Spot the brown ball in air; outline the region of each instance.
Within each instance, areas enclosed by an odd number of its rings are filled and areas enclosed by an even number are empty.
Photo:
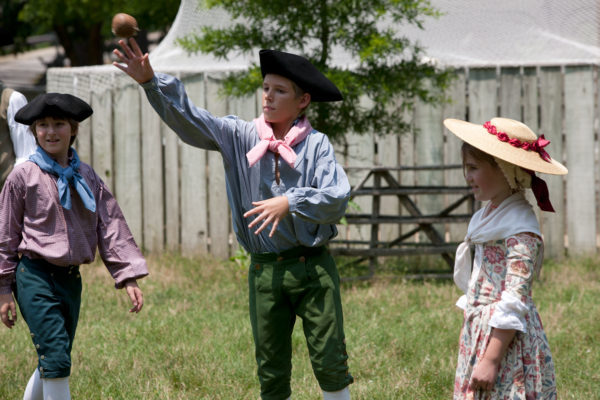
[[[136,35],[139,30],[136,19],[132,16],[128,14],[124,13],[118,13],[113,17],[111,26],[113,34],[119,37],[124,38],[128,38]]]

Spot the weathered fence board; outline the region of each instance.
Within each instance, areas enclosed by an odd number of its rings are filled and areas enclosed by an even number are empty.
[[[539,105],[538,88],[538,74],[536,68],[529,67],[523,69],[522,89],[522,102],[523,114],[521,120],[535,132],[539,132],[539,110],[538,103]]]
[[[143,222],[143,249],[153,249],[159,251],[164,249],[164,201],[163,158],[163,151],[161,125],[161,121],[158,115],[147,101],[141,101],[141,114],[142,176]],[[141,91],[140,96],[146,96]]]
[[[522,79],[522,95],[520,104],[522,108],[522,116],[518,119],[522,121],[535,132],[540,135],[539,129],[538,100],[538,83],[537,74],[535,68],[523,68]],[[531,204],[536,204],[536,199],[531,190],[526,190],[526,197]],[[543,222],[542,217],[543,212],[537,207],[533,207],[541,226]]]
[[[351,133],[346,136],[346,146],[341,151],[343,158],[338,157],[338,161],[345,167],[371,166],[375,161],[375,154],[374,135],[370,133],[363,134]],[[366,226],[359,226],[351,225],[344,227],[339,227],[340,231],[345,231],[344,234],[347,238],[357,238],[361,240],[367,240],[370,236],[371,228]],[[356,186],[364,177],[364,171],[350,169],[346,172],[351,186]],[[354,204],[362,210],[372,210],[372,199],[369,197],[362,197],[353,200]],[[369,102],[365,99],[361,99],[361,106],[366,107],[370,106]],[[371,177],[367,182],[368,186],[373,184]]]
[[[165,248],[170,251],[177,251],[182,250],[181,224],[180,213],[181,208],[180,195],[181,191],[180,180],[182,176],[179,165],[180,140],[168,127],[164,122],[161,122],[161,134],[164,145],[164,185],[165,191],[164,195],[165,207]]]
[[[407,132],[400,137],[400,147],[398,157],[399,160],[398,165],[409,166],[414,166],[416,161],[415,150],[415,137],[413,133],[415,131],[412,128],[414,124],[414,112],[406,109],[403,113],[403,119],[411,123],[411,132]],[[398,174],[398,182],[402,185],[408,186],[412,185],[416,185],[416,173],[413,171],[404,171]],[[406,234],[409,228],[400,226],[399,229],[400,233]],[[400,215],[405,215],[409,212],[401,207]]]
[[[91,91],[91,106],[94,111],[91,118],[91,138],[80,138],[77,139],[77,149],[82,159],[92,163],[96,172],[109,188],[113,189],[115,186],[113,168],[113,137],[120,134],[120,127],[113,132],[113,101],[112,96],[105,93],[99,93]],[[91,86],[98,85],[96,76],[92,76]]]
[[[443,119],[449,118],[462,119],[466,119],[466,102],[467,84],[465,71],[462,70],[458,72],[456,79],[452,83],[447,92],[450,102],[444,105],[442,116]],[[453,165],[462,164],[461,147],[462,141],[444,127],[444,158],[443,163],[447,165]],[[446,227],[447,237],[447,241],[455,242],[462,241],[466,234],[467,228],[466,224],[448,224]],[[465,184],[465,180],[462,171],[454,170],[449,170],[444,172],[444,177],[446,186],[456,186]],[[446,195],[445,204],[446,207],[458,200],[461,195]],[[457,209],[457,213],[467,213],[467,204],[463,204]]]
[[[384,136],[379,136],[375,138],[377,145],[376,160],[376,164],[381,165],[399,165],[398,157],[399,135],[395,134],[389,134]],[[394,215],[398,215],[401,209],[397,197],[393,196],[383,196],[380,205],[382,214]],[[379,240],[387,241],[398,236],[400,226],[396,224],[386,224],[380,227],[379,232]],[[391,176],[398,180],[398,173],[394,171]]]
[[[551,141],[551,156],[559,161],[563,161],[563,127],[562,123],[563,119],[562,97],[563,89],[563,79],[560,67],[543,67],[540,71],[540,127],[539,134],[544,134],[547,139]],[[565,196],[563,176],[545,176],[552,202],[557,213],[542,213],[541,222],[545,244],[545,251],[548,256],[559,259],[565,255],[565,217],[566,213],[564,196]]]
[[[569,172],[567,183],[567,228],[569,243],[569,253],[574,254],[590,254],[596,252],[596,209],[595,178],[598,173],[598,168],[595,164],[594,127],[595,95],[594,68],[590,66],[580,66],[576,67],[567,67],[565,73],[565,91],[564,98],[565,116],[566,150]]]
[[[434,143],[443,143],[444,140],[442,119],[443,111],[441,106],[434,106],[427,104],[423,104],[419,99],[416,103],[414,114],[415,138],[415,165],[439,165],[443,164],[443,146],[435,146]],[[431,196],[421,196],[414,200],[424,214],[430,214],[443,209],[444,200],[443,196],[437,195]],[[443,186],[443,174],[439,171],[419,171],[415,173],[417,186]],[[432,227],[437,230],[444,230],[443,226],[436,224]]]
[[[520,68],[510,67],[508,68],[500,68],[500,86],[499,90],[500,96],[500,111],[499,115],[492,114],[492,116],[499,116],[518,120],[522,120],[521,105],[521,77]],[[486,121],[492,118],[491,116],[486,119]]]
[[[119,172],[114,181],[114,190],[132,233],[138,243],[142,243],[143,234],[142,219],[141,142],[141,130],[140,115],[141,101],[138,87],[133,85],[120,85],[122,89],[114,93],[114,113],[113,128],[115,133],[114,138],[114,169]]]
[[[207,152],[182,142],[180,150],[181,207],[180,211],[181,231],[181,249],[183,254],[190,255],[208,252],[208,215],[209,211],[207,197]],[[206,107],[205,82],[204,75],[186,77],[184,81],[188,95],[194,104],[200,107]]]
[[[77,136],[79,145],[77,148],[78,155],[82,158],[81,152],[86,160],[90,155],[92,150],[91,123],[91,119],[87,119],[79,125]],[[76,96],[91,104],[91,91],[90,93],[91,77],[87,74],[78,74],[73,77],[73,89],[71,93]]]
[[[495,69],[469,69],[468,86],[468,121],[475,123],[483,123],[487,121],[492,117],[497,115],[497,78]]]

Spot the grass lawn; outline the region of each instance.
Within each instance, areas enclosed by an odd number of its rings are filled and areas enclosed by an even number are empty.
[[[82,267],[84,284],[81,316],[72,355],[71,393],[74,399],[259,399],[259,388],[253,355],[253,343],[247,309],[247,290],[246,271],[235,263],[164,255],[149,257],[151,276],[141,281],[146,303],[140,314],[131,316],[125,291],[115,291],[108,273],[100,263]],[[352,399],[451,399],[453,379],[462,314],[453,304],[460,294],[451,281],[410,281],[382,278],[369,282],[343,283],[342,290],[350,370],[356,380],[351,389]],[[546,262],[540,279],[534,286],[534,297],[548,336],[556,365],[559,399],[600,399],[600,259],[573,259],[560,263]],[[0,329],[0,399],[20,399],[28,379],[36,366],[36,357],[25,323],[21,318],[14,329]],[[311,371],[301,327],[301,320],[297,322],[293,337],[294,351],[292,386],[294,399],[320,399],[320,391]]]

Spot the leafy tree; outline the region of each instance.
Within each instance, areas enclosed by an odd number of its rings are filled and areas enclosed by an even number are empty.
[[[4,15],[4,10],[11,11],[14,15],[14,10],[18,8],[18,26],[22,26],[22,32],[14,32],[14,43],[23,43],[23,35],[28,35],[33,32],[38,33],[55,32],[72,66],[103,64],[103,55],[106,48],[105,41],[112,38],[111,27],[112,16],[119,12],[125,12],[135,16],[142,31],[139,38],[142,43],[146,42],[145,32],[152,30],[165,30],[172,22],[178,10],[179,0],[164,0],[160,2],[141,0],[36,0],[0,0],[1,9]],[[22,46],[15,46],[15,51],[24,50]],[[28,29],[22,25],[33,28]]]
[[[312,103],[308,110],[309,116],[314,125],[334,139],[341,139],[346,132],[374,133],[403,132],[410,127],[402,118],[402,110],[412,107],[416,98],[428,103],[442,102],[444,98],[442,89],[446,87],[453,75],[450,71],[440,69],[431,63],[423,62],[423,50],[401,34],[403,24],[416,24],[421,30],[424,16],[438,17],[439,13],[431,7],[429,0],[221,0],[205,0],[205,6],[209,8],[220,6],[229,12],[235,21],[229,28],[201,27],[201,34],[191,34],[179,39],[179,43],[190,52],[212,53],[218,58],[226,58],[232,52],[244,53],[253,52],[258,48],[270,48],[304,54],[337,85],[344,96],[344,101],[336,103]],[[262,83],[259,65],[254,65],[247,71],[230,75],[225,82],[225,93],[240,97],[254,92]],[[334,51],[350,54],[354,66],[346,68],[332,63]],[[362,105],[360,99],[365,97],[371,100],[369,106]]]
[[[26,38],[32,35],[44,32],[37,32],[36,27],[19,22],[17,18],[19,13],[25,5],[25,1],[3,0],[0,3],[0,46],[11,46],[11,50],[16,53],[26,48],[27,48]]]

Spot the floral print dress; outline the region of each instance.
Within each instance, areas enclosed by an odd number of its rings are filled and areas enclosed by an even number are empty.
[[[501,240],[490,241],[481,245],[475,255],[475,266],[466,297],[467,303],[464,312],[464,321],[460,336],[458,361],[455,379],[454,399],[495,400],[509,400],[556,399],[555,372],[549,345],[538,313],[531,297],[531,287],[537,263],[543,255],[543,242],[536,234],[520,233]],[[509,346],[500,366],[496,383],[492,391],[470,390],[469,385],[474,366],[484,355],[493,326],[504,329],[517,329],[515,336]]]

